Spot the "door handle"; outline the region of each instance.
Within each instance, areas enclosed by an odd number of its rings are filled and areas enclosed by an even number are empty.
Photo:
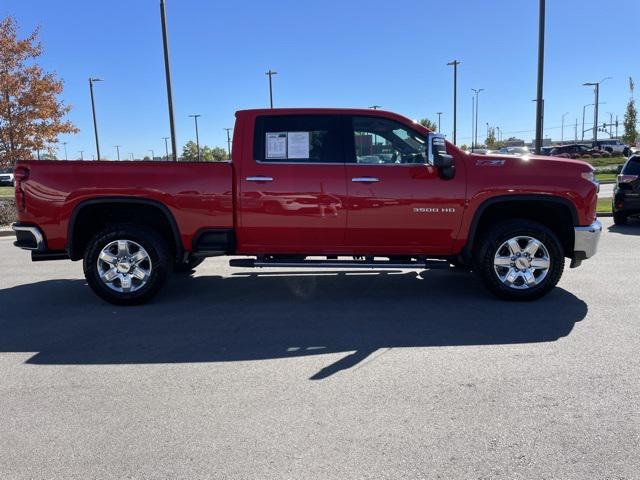
[[[370,183],[379,182],[379,179],[375,177],[354,177],[353,179],[352,177],[352,182],[366,183]]]
[[[259,176],[248,176],[250,177],[246,177],[246,181],[263,182],[269,182],[274,180],[273,177]]]

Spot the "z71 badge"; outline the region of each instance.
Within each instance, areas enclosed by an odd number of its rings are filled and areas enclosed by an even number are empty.
[[[447,207],[449,208],[429,207],[414,207],[413,210],[414,213],[455,213],[455,208]]]

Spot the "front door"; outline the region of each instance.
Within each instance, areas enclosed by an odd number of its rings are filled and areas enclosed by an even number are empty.
[[[462,219],[465,195],[465,171],[463,165],[456,165],[457,170],[454,178],[450,180],[441,179],[437,170],[427,159],[427,137],[408,125],[385,118],[373,116],[355,116],[350,118],[348,129],[346,178],[349,199],[346,243],[359,253],[432,254],[449,254]]]
[[[240,251],[271,253],[322,253],[333,252],[343,245],[346,225],[346,186],[343,147],[343,137],[340,118],[332,115],[274,115],[257,117],[254,132],[253,151],[245,151],[238,179],[239,191],[239,211],[238,246]]]

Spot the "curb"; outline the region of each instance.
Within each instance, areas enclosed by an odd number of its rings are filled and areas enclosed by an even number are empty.
[[[609,212],[604,212],[602,213],[597,213],[597,217],[612,217],[613,215],[613,213]]]
[[[3,237],[14,236],[15,234],[16,233],[12,230],[4,230],[0,231],[0,237]]]

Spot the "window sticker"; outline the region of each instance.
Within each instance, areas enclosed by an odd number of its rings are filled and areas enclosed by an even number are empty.
[[[288,132],[288,158],[295,159],[305,159],[309,158],[310,150],[310,135],[308,131],[306,132]]]
[[[287,159],[287,132],[271,132],[266,134],[266,159]]]

